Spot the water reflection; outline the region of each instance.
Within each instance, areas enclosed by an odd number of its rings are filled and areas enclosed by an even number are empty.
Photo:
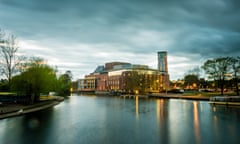
[[[168,138],[169,140],[169,132],[168,128],[169,130],[168,123],[168,100],[161,99],[157,99],[156,102],[156,111],[157,123],[159,130],[159,134],[160,142],[163,143],[169,143]]]
[[[218,140],[219,143],[223,143],[223,141],[227,143],[238,143],[239,141],[239,133],[240,125],[238,125],[235,124],[236,120],[239,124],[240,120],[240,108],[222,106],[214,105],[212,105],[212,115],[213,121],[212,121],[214,137]],[[226,133],[224,134],[223,135],[223,130]],[[221,128],[220,126],[221,124]],[[237,140],[238,138],[238,142]]]
[[[139,99],[138,94],[135,98],[135,102],[136,112],[136,119],[139,120],[139,113],[138,100]]]
[[[198,103],[199,102],[195,101],[193,103],[193,112],[194,118],[193,116],[194,125],[194,129],[196,141],[197,144],[200,144],[201,143],[200,138],[200,131],[199,120],[199,116]]]
[[[134,98],[103,97],[81,96],[74,96],[65,100],[62,104],[50,109],[24,116],[1,120],[0,123],[0,143],[3,144],[13,143],[20,144],[32,143],[37,144],[47,144],[56,143],[60,144],[71,143],[159,143],[234,143],[238,143],[240,139],[239,137],[240,129],[240,109],[221,107],[211,107],[206,101],[198,101],[155,99],[143,99],[138,96]]]
[[[34,113],[24,116],[22,120],[20,125],[21,133],[21,144],[23,144],[30,143],[28,144],[35,143],[48,143],[49,136],[50,138],[54,132],[55,131],[51,131],[55,129],[54,127],[53,117],[53,109],[49,109],[47,110]],[[24,137],[28,137],[28,141],[26,143],[26,140],[22,138]]]

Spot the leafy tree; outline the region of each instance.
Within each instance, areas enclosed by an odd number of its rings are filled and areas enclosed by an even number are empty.
[[[9,90],[8,85],[8,83],[6,79],[1,79],[0,82],[0,91],[6,91],[7,92]]]
[[[39,58],[34,58],[36,59],[32,59],[31,63],[28,64],[29,66],[26,70],[19,75],[15,76],[13,79],[13,84],[12,89],[25,95],[30,97],[32,103],[39,101],[40,97],[40,93],[46,93],[50,91],[55,91],[57,88],[57,83],[56,70],[47,65],[43,60]]]
[[[140,91],[141,91],[141,89],[140,84],[142,79],[140,77],[137,71],[127,71],[129,72],[125,72],[126,77],[125,82],[125,86],[126,92],[130,93],[134,93],[137,91],[135,90]]]
[[[192,74],[187,74],[189,75],[185,75],[184,80],[184,84],[185,86],[197,84],[199,83],[199,80],[198,75]]]
[[[231,62],[229,57],[222,57],[218,58],[212,59],[206,61],[202,67],[205,71],[207,75],[208,74],[210,79],[214,79],[214,81],[218,80],[221,90],[221,95],[223,95],[224,87],[224,83],[228,73],[229,73],[230,69],[230,66]]]
[[[72,75],[71,71],[66,71],[65,73],[60,76],[58,81],[59,81],[58,85],[59,83],[58,95],[64,96],[68,96],[70,95],[70,91],[72,83]]]

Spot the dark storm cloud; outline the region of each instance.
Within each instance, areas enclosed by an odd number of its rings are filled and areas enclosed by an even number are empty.
[[[201,28],[197,28],[199,29],[194,29],[188,32],[184,31],[186,32],[181,33],[182,36],[177,36],[175,44],[177,44],[173,46],[174,51],[176,49],[175,48],[179,47],[179,49],[184,49],[184,51],[178,51],[178,53],[186,54],[185,52],[189,53],[190,54],[197,53],[201,55],[202,57],[206,58],[210,57],[227,56],[238,56],[240,52],[239,48],[238,48],[240,41],[240,35],[238,32],[234,32],[228,31],[205,28],[204,27],[201,31]]]
[[[221,56],[236,56],[240,55],[239,47],[240,41],[240,17],[240,0],[186,0],[182,1],[176,0],[79,0],[0,0],[0,27],[8,29],[23,39],[38,41],[43,46],[58,50],[53,56],[64,55],[66,50],[72,51],[97,52],[102,54],[96,55],[91,55],[91,59],[97,58],[102,59],[102,63],[107,62],[104,60],[111,60],[110,54],[121,53],[118,57],[121,60],[127,60],[134,59],[135,54],[140,55],[153,55],[160,50],[167,50],[169,54],[175,57],[188,57],[193,59],[188,61],[190,62],[194,59],[204,59]],[[69,53],[70,54],[75,57],[75,54]],[[81,61],[86,61],[82,58]],[[82,49],[89,49],[86,51]],[[85,57],[79,53],[83,57]]]

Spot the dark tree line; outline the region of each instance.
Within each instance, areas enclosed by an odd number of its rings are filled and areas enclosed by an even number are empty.
[[[184,82],[183,86],[187,87],[189,85],[193,86],[192,85],[196,84],[198,86],[194,88],[196,89],[203,88],[214,85],[214,86],[217,90],[219,88],[221,91],[221,95],[223,95],[224,91],[225,88],[234,86],[235,88],[236,94],[239,95],[239,87],[240,67],[240,57],[217,57],[219,58],[207,59],[201,67],[204,70],[208,77],[208,81],[203,80],[205,79],[200,79],[199,75],[200,70],[199,68],[195,68],[189,71],[188,72],[184,77]]]
[[[205,71],[209,78],[216,82],[218,82],[218,84],[221,90],[221,94],[223,95],[225,82],[229,79],[233,79],[237,95],[239,95],[239,90],[238,83],[240,71],[240,57],[220,57],[218,58],[210,59],[205,62],[202,67]]]
[[[221,95],[223,95],[224,91],[226,85],[229,85],[229,81],[230,83],[231,81],[235,88],[236,94],[239,95],[239,85],[238,87],[240,72],[240,57],[219,57],[217,58],[209,59],[205,61],[201,68],[204,70],[208,77],[208,79],[214,82],[215,86],[221,90]],[[189,84],[197,83],[199,85],[205,85],[203,81],[200,81],[199,76],[197,73],[189,73],[184,77],[185,85],[188,83]]]

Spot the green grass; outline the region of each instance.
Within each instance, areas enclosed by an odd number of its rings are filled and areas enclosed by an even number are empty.
[[[194,96],[192,95],[201,96],[205,96],[209,97],[216,96],[221,96],[221,93],[219,92],[190,92],[182,94],[185,96]],[[235,96],[236,94],[237,93],[229,92],[224,92],[223,95],[226,96],[226,95],[229,96]]]
[[[17,93],[11,92],[0,92],[0,95],[13,95]]]

